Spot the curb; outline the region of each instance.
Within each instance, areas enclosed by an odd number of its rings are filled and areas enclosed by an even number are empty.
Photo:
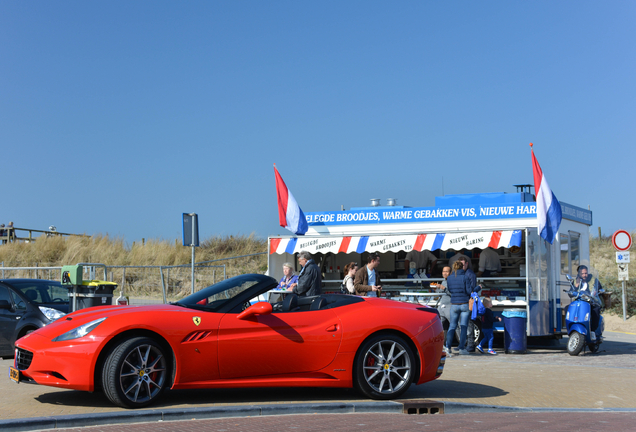
[[[444,402],[444,410],[445,414],[456,414],[506,412],[532,412],[536,413],[543,412],[636,412],[636,408],[557,408],[535,407],[525,407],[503,406],[491,405],[475,404],[452,402]]]
[[[168,421],[210,419],[219,418],[303,414],[334,414],[357,413],[394,413],[399,414],[403,412],[403,403],[388,401],[382,402],[336,403],[313,403],[249,405],[157,410],[139,410],[108,413],[86,414],[41,417],[17,419],[0,420],[0,431],[5,432],[15,432],[67,428],[102,425]]]
[[[390,401],[380,402],[334,403],[311,403],[248,405],[159,410],[134,410],[110,413],[83,414],[0,420],[0,431],[5,432],[17,432],[105,425],[143,423],[186,420],[198,420],[219,418],[306,414],[340,414],[363,413],[381,413],[404,414],[405,403]],[[534,408],[446,402],[433,402],[443,406],[442,412],[448,414],[489,413],[500,412],[636,412],[636,408]],[[430,403],[432,401],[420,401]]]

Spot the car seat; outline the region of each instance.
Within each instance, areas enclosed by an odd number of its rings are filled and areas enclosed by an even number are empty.
[[[298,296],[294,293],[292,293],[287,295],[283,301],[282,310],[284,312],[289,312],[296,308],[298,304]]]
[[[316,297],[311,304],[310,309],[310,311],[320,310],[321,309],[327,305],[325,298],[320,297]]]
[[[38,296],[37,292],[35,290],[31,289],[25,292],[26,297],[31,301],[35,302],[37,300]]]

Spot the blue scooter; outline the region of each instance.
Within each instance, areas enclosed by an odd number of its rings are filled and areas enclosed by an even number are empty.
[[[601,343],[603,342],[602,333],[604,329],[604,321],[602,316],[600,316],[597,331],[592,331],[590,327],[591,319],[591,305],[601,305],[600,299],[587,290],[580,290],[575,287],[574,282],[570,275],[566,275],[570,285],[570,290],[563,290],[573,299],[569,306],[565,317],[567,330],[569,337],[567,347],[567,351],[570,355],[575,356],[581,352],[586,344],[592,353],[597,352]]]

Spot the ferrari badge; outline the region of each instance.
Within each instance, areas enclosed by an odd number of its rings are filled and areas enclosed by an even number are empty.
[[[196,316],[192,318],[195,325],[198,326],[199,326],[201,322],[201,318],[197,316]]]

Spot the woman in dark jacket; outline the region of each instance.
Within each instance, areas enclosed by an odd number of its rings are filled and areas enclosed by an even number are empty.
[[[469,300],[473,289],[471,281],[465,274],[461,261],[456,261],[453,265],[453,270],[447,280],[448,290],[451,296],[450,323],[446,338],[444,350],[447,354],[447,356],[451,356],[451,346],[458,323],[460,328],[459,354],[467,354],[466,345],[468,322],[470,317]]]

